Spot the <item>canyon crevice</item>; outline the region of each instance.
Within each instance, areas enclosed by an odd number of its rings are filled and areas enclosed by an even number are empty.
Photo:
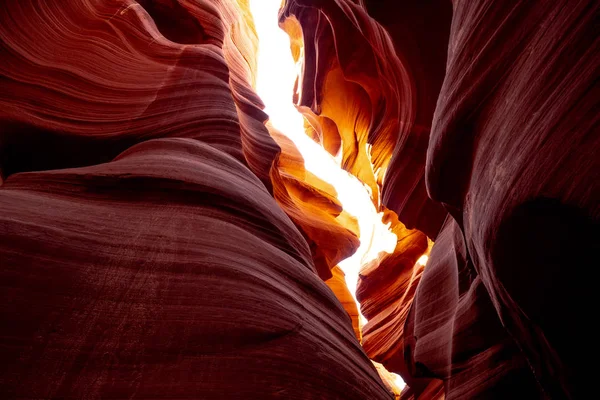
[[[598,33],[600,3],[590,0],[517,1],[401,0],[283,0],[277,22],[290,38],[290,52],[300,68],[295,90],[289,97],[304,118],[304,132],[364,185],[374,206],[397,239],[394,249],[361,266],[356,293],[350,293],[340,263],[356,252],[361,240],[357,217],[345,210],[333,185],[308,171],[296,146],[270,119],[256,90],[258,39],[248,0],[4,0],[0,12],[0,398],[389,399],[583,399],[595,392],[594,319],[597,303],[588,269],[600,265],[598,223],[600,216],[600,41]],[[389,372],[399,374],[407,384],[401,394]]]

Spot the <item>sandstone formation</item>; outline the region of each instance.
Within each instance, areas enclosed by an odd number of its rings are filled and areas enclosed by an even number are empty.
[[[431,32],[426,25],[419,28],[425,32],[430,47],[420,55],[409,57],[417,65],[424,63],[431,66],[414,75],[402,59],[411,51],[395,47],[392,39],[383,26],[368,15],[367,9],[361,2],[325,0],[287,0],[280,14],[281,25],[292,38],[294,56],[304,55],[302,78],[298,82],[300,93],[295,100],[299,108],[316,129],[321,142],[330,151],[341,137],[344,168],[370,186],[374,203],[379,206],[381,187],[385,177],[386,187],[393,188],[393,200],[384,192],[389,207],[400,216],[406,226],[419,229],[432,237],[437,234],[446,214],[442,206],[430,200],[425,189],[424,170],[429,130],[437,93],[441,84],[444,58],[439,56],[446,46],[448,33],[443,26]],[[408,36],[402,30],[402,40],[396,46],[415,47],[416,41],[422,39],[418,32],[407,28]],[[295,46],[303,46],[303,51],[295,50]],[[447,6],[440,8],[449,15]],[[441,60],[442,66],[432,66]],[[395,165],[388,169],[391,161]]]
[[[596,303],[591,296],[591,282],[574,271],[575,266],[598,265],[598,218],[600,213],[599,100],[600,43],[598,37],[599,5],[594,1],[518,2],[289,0],[282,10],[280,23],[296,43],[303,43],[305,60],[297,103],[310,121],[321,119],[322,128],[309,133],[328,150],[342,138],[344,168],[371,185],[376,205],[380,191],[383,205],[397,214],[399,222],[392,227],[400,233],[396,253],[364,268],[358,292],[362,311],[369,320],[362,335],[367,354],[403,376],[409,385],[402,398],[579,398],[592,390],[591,360],[586,360],[586,346],[592,343],[590,315]],[[425,269],[414,263],[420,251],[406,228],[416,228],[436,241]],[[405,236],[407,247],[399,245]]]
[[[593,1],[518,2],[509,6],[495,1],[455,3],[449,45],[446,76],[440,93],[428,149],[426,175],[430,198],[445,204],[462,232],[450,247],[466,248],[467,263],[476,275],[472,287],[481,281],[504,328],[524,356],[544,395],[553,398],[580,398],[592,392],[593,382],[586,347],[591,342],[592,323],[586,316],[592,314],[598,300],[593,300],[591,281],[572,270],[575,265],[598,265],[598,219],[600,215],[600,151],[599,113],[600,41],[597,28],[600,14],[600,3]]]
[[[356,219],[343,210],[333,187],[305,169],[304,160],[292,141],[268,123],[267,126],[272,136],[281,148],[281,154],[277,157],[272,170],[273,194],[279,205],[299,228],[308,244],[317,273],[332,290],[350,317],[356,337],[360,340],[359,318],[357,306],[346,284],[344,273],[336,264],[353,254],[359,246],[359,229]]]
[[[340,261],[352,255],[359,245],[359,231],[356,219],[343,210],[342,205],[336,197],[336,192],[333,186],[324,181],[305,169],[304,160],[292,141],[268,123],[270,133],[282,150],[281,154],[277,157],[272,173],[272,180],[274,188],[274,197],[282,208],[298,226],[308,241],[319,276],[325,281],[333,276],[331,271]]]
[[[2,398],[295,398],[384,399],[393,398],[355,338],[350,318],[325,283],[318,277],[308,243],[270,193],[281,202],[280,188],[270,180],[279,148],[266,129],[262,104],[252,89],[256,40],[246,1],[30,1],[8,1],[0,8],[0,146],[3,184],[0,188],[0,321],[0,393]],[[316,199],[332,206],[321,216],[343,213],[332,196],[306,190],[300,184],[285,186],[293,199],[304,204]],[[344,228],[350,250],[319,250],[332,263],[350,251],[357,238]]]
[[[305,118],[305,132],[369,188],[374,205],[397,238],[396,249],[363,266],[356,294],[367,323],[361,330],[358,311],[338,263],[356,251],[360,238],[356,219],[343,209],[332,186],[308,172],[292,142],[271,126],[255,91],[257,39],[247,0],[5,0],[0,11],[0,398],[392,399],[391,371],[400,374],[407,384],[400,399],[587,398],[595,392],[593,267],[600,265],[598,226],[600,215],[600,38],[600,4],[592,0],[493,1],[489,0],[283,0],[278,24],[290,37],[291,55],[303,66],[291,99]]]

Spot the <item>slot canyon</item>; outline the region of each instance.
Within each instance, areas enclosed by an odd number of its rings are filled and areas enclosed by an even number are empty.
[[[0,0],[0,399],[318,399],[333,400],[590,399],[596,397],[595,317],[599,309],[593,273],[600,265],[600,2],[593,0]]]

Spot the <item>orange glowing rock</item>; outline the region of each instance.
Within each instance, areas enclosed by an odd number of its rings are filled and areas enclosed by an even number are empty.
[[[325,282],[335,294],[348,314],[352,321],[352,326],[356,336],[359,341],[363,340],[360,325],[358,309],[355,301],[347,286],[344,273],[339,266],[335,266],[331,271],[333,276]]]
[[[431,120],[443,73],[436,69],[439,63],[427,68],[436,79],[424,84],[415,81],[415,76],[420,78],[421,65],[412,65],[413,59],[405,60],[405,53],[399,50],[387,31],[368,15],[368,7],[347,0],[339,1],[328,0],[309,5],[306,1],[294,0],[285,2],[280,14],[280,26],[290,35],[294,56],[302,53],[304,57],[298,83],[298,92],[295,97],[298,108],[306,117],[312,127],[308,133],[335,156],[341,148],[342,166],[370,187],[374,204],[379,207],[381,188],[385,191],[384,204],[396,212],[407,227],[420,229],[434,239],[447,213],[443,208],[428,198],[424,182],[425,157]],[[441,28],[428,36],[434,45],[432,50],[422,51],[423,57],[433,55],[448,34]],[[414,34],[405,35],[405,42],[414,47]],[[389,162],[395,163],[394,169],[388,171]]]
[[[87,1],[8,1],[0,7],[0,222],[0,392],[4,397],[25,398],[260,398],[392,399],[356,338],[347,312],[318,275],[308,242],[274,199],[273,195],[319,244],[314,246],[326,272],[356,247],[357,236],[335,220],[344,214],[329,187],[297,169],[296,161],[283,155],[264,124],[267,117],[254,90],[256,39],[246,1]],[[273,167],[281,159],[290,161],[281,172]],[[352,226],[350,217],[342,217],[346,226]]]
[[[417,263],[419,246],[409,246],[389,257],[391,264],[374,262],[365,268],[359,288],[362,313],[371,316],[362,337],[368,353],[404,375],[410,387],[403,394],[403,398],[442,398],[537,397],[576,398],[593,391],[592,368],[586,367],[585,356],[592,330],[587,317],[596,308],[590,281],[572,273],[572,265],[597,265],[598,177],[598,77],[597,34],[594,23],[600,13],[600,5],[590,0],[508,4],[484,0],[471,2],[372,0],[286,0],[280,22],[286,30],[287,18],[295,18],[300,26],[289,30],[294,42],[302,32],[305,58],[295,101],[311,123],[307,134],[335,154],[339,140],[344,168],[364,181],[372,189],[374,204],[390,208],[405,228],[415,228],[436,241],[426,268]],[[337,129],[323,129],[318,118],[328,118]],[[385,284],[401,289],[392,297]],[[389,274],[392,263],[398,268]]]
[[[341,261],[354,253],[359,244],[358,235],[358,228],[356,220],[343,210],[337,198],[335,189],[329,184],[321,180],[305,169],[302,157],[292,142],[269,124],[269,130],[282,150],[274,165],[272,176],[275,198],[283,209],[300,228],[310,245],[316,267],[321,277],[326,280],[332,277],[331,270]]]
[[[403,355],[401,351],[402,347],[403,327],[408,315],[416,289],[425,266],[416,262],[428,249],[427,237],[417,230],[408,230],[398,219],[394,212],[385,209],[384,222],[391,222],[391,228],[398,238],[397,244],[393,254],[383,255],[378,259],[366,266],[361,272],[357,292],[357,297],[361,304],[361,312],[369,321],[363,329],[363,346],[370,358],[383,364],[388,367],[392,366],[394,371],[405,372],[398,369],[398,359],[402,359]]]

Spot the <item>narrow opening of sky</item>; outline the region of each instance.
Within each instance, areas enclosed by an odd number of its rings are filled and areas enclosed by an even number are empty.
[[[360,247],[353,256],[343,261],[339,265],[346,275],[347,285],[356,302],[356,287],[361,266],[376,258],[381,251],[393,252],[396,244],[397,238],[381,220],[382,215],[376,211],[367,188],[355,177],[340,168],[341,157],[333,157],[304,133],[304,118],[294,107],[292,98],[296,79],[301,70],[300,66],[295,64],[290,49],[290,40],[287,34],[278,27],[278,11],[282,0],[251,0],[251,9],[254,19],[259,40],[257,83],[257,91],[265,104],[265,110],[274,126],[293,141],[304,158],[306,169],[333,186],[344,209],[358,219],[360,234]],[[397,375],[396,382],[401,388],[405,385]],[[361,323],[366,322],[361,314]]]

